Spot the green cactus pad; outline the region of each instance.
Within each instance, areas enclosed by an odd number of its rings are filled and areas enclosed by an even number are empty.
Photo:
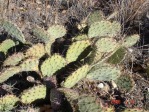
[[[39,70],[39,66],[38,68],[39,62],[38,58],[30,57],[32,58],[29,58],[23,61],[19,66],[21,69],[21,71],[34,71],[38,72]]]
[[[54,26],[50,26],[47,30],[47,31],[50,36],[51,40],[55,40],[57,38],[63,37],[66,33],[66,28],[65,30],[64,26],[60,25],[52,25]]]
[[[115,82],[120,90],[122,91],[120,92],[129,92],[133,87],[135,83],[134,82],[132,78],[127,74],[123,75],[120,76],[120,77],[115,80]]]
[[[70,100],[75,100],[79,98],[79,93],[76,91],[72,89],[66,88],[59,88],[58,90],[61,92],[63,92],[66,98]]]
[[[0,83],[4,82],[5,81],[14,75],[20,72],[22,70],[18,67],[9,67],[11,68],[7,68],[1,71],[0,76]]]
[[[81,67],[75,71],[69,76],[68,76],[64,82],[62,84],[63,87],[70,88],[72,87],[82,79],[86,77],[87,73],[89,70],[89,65],[85,65]]]
[[[84,96],[80,96],[80,98],[78,100],[78,104],[79,112],[102,112],[102,110],[99,102],[97,102],[95,97],[86,95],[82,95]]]
[[[39,39],[43,42],[46,43],[50,40],[50,35],[46,32],[48,31],[46,31],[42,28],[41,28],[38,26],[36,26],[33,30],[33,34]]]
[[[39,43],[37,44],[36,44],[29,48],[25,53],[25,57],[32,57],[41,58],[46,52],[43,44]]]
[[[41,71],[43,76],[52,76],[55,72],[59,70],[66,65],[66,63],[65,59],[61,56],[57,54],[55,54],[53,55],[44,61],[41,66]]]
[[[83,40],[89,39],[87,35],[83,34],[84,35],[79,35],[75,37],[74,36],[74,40],[80,41]]]
[[[89,30],[88,34],[89,38],[95,37],[99,37],[106,36],[113,37],[117,35],[121,30],[121,28],[120,23],[119,23],[115,21],[111,23],[112,22],[106,21],[99,21],[101,22],[96,22],[92,24],[91,25],[89,29]]]
[[[33,103],[32,102],[37,100],[40,99],[44,99],[46,96],[46,86],[42,85],[39,85],[35,86],[24,91],[22,93],[20,97],[22,103],[27,104]]]
[[[77,60],[78,56],[89,46],[91,45],[90,41],[88,40],[82,40],[84,41],[79,41],[75,42],[71,45],[67,51],[66,55],[66,59],[68,62],[69,63]]]
[[[90,25],[94,23],[94,22],[98,22],[104,20],[105,17],[102,11],[98,10],[93,12],[89,15],[87,22],[89,26]]]
[[[20,53],[16,53],[10,56],[4,61],[3,66],[14,66],[18,64],[19,64],[19,63],[23,58],[24,60],[24,56],[25,57],[23,53],[19,52]]]
[[[113,55],[108,58],[108,63],[115,64],[117,64],[123,61],[127,51],[126,50],[124,47],[122,47],[118,49]]]
[[[108,81],[115,80],[121,75],[121,71],[120,68],[118,68],[114,66],[104,63],[100,64],[97,65],[92,68],[91,69],[87,75],[87,78],[93,80]]]
[[[15,103],[19,101],[19,98],[15,97],[17,96],[11,95],[6,95],[2,97],[0,97],[0,112],[9,112],[14,108],[16,107],[14,107]]]
[[[3,41],[0,45],[0,52],[4,52],[6,55],[7,52],[10,48],[15,46],[15,42],[14,41],[10,39],[7,39]]]
[[[117,48],[119,44],[117,43],[115,39],[111,38],[102,38],[98,40],[95,45],[96,45],[98,52],[103,52],[103,53],[107,52],[111,52],[115,50],[116,48],[116,46]]]
[[[134,34],[134,35],[129,36],[125,38],[123,43],[121,44],[126,47],[130,47],[137,43],[138,40],[139,42],[140,36],[138,34]]]
[[[2,26],[8,33],[9,34],[13,37],[20,41],[20,42],[25,43],[26,41],[22,32],[19,28],[20,27],[18,27],[11,22],[12,21],[3,20],[2,22]]]

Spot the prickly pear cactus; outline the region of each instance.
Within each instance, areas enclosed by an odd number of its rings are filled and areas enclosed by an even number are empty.
[[[20,72],[21,72],[21,68],[19,67],[9,67],[11,68],[7,68],[1,71],[0,76],[0,83],[4,82],[5,81],[14,75]]]
[[[88,25],[90,25],[94,23],[94,22],[98,22],[104,20],[105,17],[102,11],[98,10],[93,12],[89,15],[89,16],[87,20]]]
[[[134,85],[134,81],[133,80],[129,75],[130,74],[123,74],[125,75],[121,75],[120,77],[115,80],[115,82],[120,90],[122,91],[120,92],[128,92],[132,89]]]
[[[66,59],[68,62],[69,63],[77,60],[78,56],[89,46],[91,45],[90,41],[88,40],[82,40],[84,41],[79,41],[75,42],[71,45],[67,51],[66,55]]]
[[[50,26],[47,30],[48,34],[50,35],[50,39],[52,40],[56,40],[54,39],[62,37],[66,34],[66,28],[65,30],[64,26],[60,25],[52,25],[54,26]]]
[[[38,85],[36,86],[35,86],[24,91],[22,93],[20,97],[21,98],[21,102],[25,104],[29,104],[33,102],[34,101],[38,100],[39,99],[44,99],[46,96],[46,87],[43,85]]]
[[[123,43],[121,44],[126,47],[130,47],[137,43],[138,40],[139,42],[140,36],[138,34],[134,34],[134,35],[129,36],[125,38]]]
[[[82,79],[86,77],[87,73],[88,72],[90,68],[89,69],[89,65],[84,65],[78,69],[71,74],[71,75],[66,78],[66,79],[62,84],[63,87],[70,88],[72,87]]]
[[[89,38],[96,37],[101,37],[106,36],[113,37],[117,35],[121,30],[121,28],[120,23],[116,22],[117,21],[112,22],[108,21],[99,21],[101,22],[96,22],[92,24],[91,25],[89,29],[88,34]]]
[[[38,58],[30,57],[32,58],[29,58],[23,61],[19,66],[21,69],[21,71],[34,71],[38,72],[39,70],[39,66],[38,68],[39,62]]]
[[[79,112],[102,112],[102,110],[100,106],[100,103],[96,101],[96,98],[92,96],[82,95],[84,96],[80,96],[80,99],[79,97],[78,102]]]
[[[41,66],[41,71],[43,76],[51,76],[57,71],[66,65],[66,61],[63,57],[58,54],[55,54],[53,55],[44,61]]]
[[[16,45],[14,41],[10,39],[7,39],[3,41],[0,45],[0,52],[4,52],[5,55],[10,48],[15,46]]]
[[[111,52],[115,50],[113,49],[117,49],[115,48],[119,46],[119,45],[116,41],[115,39],[111,38],[102,38],[98,40],[95,45],[96,45],[98,52],[102,52],[100,53],[104,52],[105,53],[108,52],[106,53]]]
[[[18,100],[19,102],[19,98],[13,95],[6,95],[0,98],[0,111],[3,112],[11,112],[12,109],[15,108],[15,104]]]
[[[42,42],[47,43],[49,40],[50,42],[50,36],[47,32],[47,31],[42,28],[39,27],[39,26],[35,26],[37,27],[33,28],[33,35],[37,36],[35,37],[41,40]]]
[[[26,41],[22,32],[17,26],[10,21],[6,20],[2,20],[1,22],[0,20],[1,23],[0,24],[2,24],[2,26],[6,31],[7,33],[8,31],[8,35],[9,34],[13,37],[20,41],[20,42],[25,43]]]
[[[117,64],[123,61],[125,57],[127,52],[126,49],[127,48],[121,47],[113,54],[113,55],[108,58],[107,62],[113,64]]]
[[[39,43],[37,44],[36,44],[29,48],[25,53],[25,57],[32,57],[41,58],[46,52],[43,44]]]
[[[25,58],[24,54],[21,52],[17,52],[19,53],[16,53],[10,56],[4,61],[3,66],[14,66],[18,64],[19,64],[20,61]]]
[[[89,79],[94,80],[107,81],[116,80],[121,74],[121,69],[111,65],[109,64],[103,63],[101,64],[97,64],[96,66],[92,67],[90,71],[88,72],[87,77]]]

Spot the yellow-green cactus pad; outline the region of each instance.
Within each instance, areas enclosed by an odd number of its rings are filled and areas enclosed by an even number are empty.
[[[89,70],[89,65],[85,65],[81,67],[75,71],[69,76],[68,76],[64,82],[62,84],[63,87],[70,88],[72,87],[82,79],[86,77],[87,73]]]
[[[38,58],[30,57],[32,58],[29,58],[23,61],[19,66],[21,69],[21,71],[34,71],[38,72],[39,70],[39,66],[38,68],[39,62]]]
[[[15,46],[15,42],[14,41],[10,39],[7,39],[3,41],[0,45],[0,52],[4,52],[6,55],[7,52],[10,48]]]
[[[14,108],[16,107],[14,107],[15,103],[19,101],[19,98],[15,97],[17,96],[11,95],[6,95],[2,97],[0,97],[0,112],[8,112],[12,110]]]
[[[74,36],[74,40],[78,40],[77,41],[89,39],[87,35],[83,34],[84,35],[79,35],[75,37]]]
[[[117,35],[121,30],[121,28],[120,23],[116,22],[117,21],[112,22],[108,21],[99,21],[101,22],[96,22],[92,24],[91,25],[89,29],[89,30],[88,34],[89,38],[95,37],[99,37],[106,36],[113,37]]]
[[[134,35],[129,36],[125,38],[123,43],[121,44],[126,47],[130,47],[134,45],[139,41],[140,37],[138,34],[134,34]]]
[[[0,83],[4,82],[5,81],[14,75],[20,72],[21,71],[20,67],[9,67],[11,68],[7,68],[1,71],[0,74]]]
[[[44,61],[41,66],[41,71],[43,76],[52,76],[55,72],[59,70],[66,65],[66,60],[61,56],[57,54],[55,54],[53,55]]]
[[[102,112],[102,109],[100,105],[100,102],[97,101],[95,97],[86,95],[84,95],[80,96],[80,98],[78,100],[78,104],[79,112]]]
[[[68,62],[69,63],[77,60],[79,55],[89,46],[91,45],[91,42],[88,40],[82,40],[84,41],[79,41],[75,42],[71,45],[67,51],[66,55],[66,59]]]
[[[45,46],[46,54],[47,52],[50,56],[51,54],[51,49],[53,42],[54,41],[50,41],[46,43]]]
[[[32,102],[37,100],[40,99],[44,99],[46,96],[46,86],[42,85],[39,85],[35,86],[24,91],[22,93],[20,98],[22,103],[27,104],[33,103]]]
[[[115,64],[117,64],[123,61],[126,55],[126,52],[127,54],[126,48],[122,47],[118,49],[113,55],[108,58],[108,63]]]
[[[114,51],[119,45],[116,41],[115,39],[111,38],[103,38],[99,39],[96,43],[96,45],[98,52],[101,52],[105,53],[108,52],[106,53]]]
[[[116,80],[121,74],[121,69],[111,65],[104,63],[102,64],[97,64],[96,66],[92,67],[88,74],[87,73],[87,78],[93,80],[107,81]]]
[[[16,53],[10,56],[4,61],[3,66],[14,66],[18,64],[19,64],[19,62],[23,59],[24,59],[25,56],[24,55],[22,52],[18,52],[20,53]]]
[[[36,44],[29,48],[25,53],[25,57],[32,57],[41,58],[46,52],[43,44],[39,43],[37,44]]]
[[[98,22],[104,20],[105,17],[102,11],[98,10],[93,12],[89,15],[87,22],[89,26],[90,25],[94,23],[94,22]]]
[[[52,40],[56,40],[54,39],[62,37],[66,34],[66,30],[64,26],[60,25],[52,25],[54,26],[50,26],[47,30],[48,34],[50,35],[50,39]]]
[[[22,32],[19,28],[20,27],[16,27],[18,26],[14,24],[10,21],[4,20],[1,21],[2,23],[1,22],[2,26],[8,33],[9,34],[13,37],[20,41],[20,42],[25,43],[26,41]]]
[[[41,40],[45,43],[46,43],[50,40],[50,36],[47,32],[47,31],[42,28],[39,27],[39,26],[35,26],[37,27],[33,28],[33,33],[37,38]]]

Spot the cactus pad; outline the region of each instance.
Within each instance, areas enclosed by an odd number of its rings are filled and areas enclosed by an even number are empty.
[[[120,90],[123,92],[128,92],[133,88],[134,84],[134,82],[132,78],[127,74],[128,75],[122,75],[118,78],[115,80],[115,82]]]
[[[25,43],[26,41],[22,32],[18,27],[11,22],[6,20],[3,20],[2,22],[2,26],[8,33],[9,34],[13,37],[20,41],[20,42]]]
[[[98,22],[104,20],[105,17],[104,16],[103,12],[99,10],[92,12],[89,16],[87,21],[88,25],[90,25],[94,23],[94,22]]]
[[[15,97],[17,96],[11,95],[6,95],[0,98],[0,111],[3,112],[7,112],[11,111],[14,107],[15,103],[19,101],[19,98]]]
[[[126,54],[126,49],[122,47],[118,49],[113,55],[108,58],[108,63],[115,64],[117,64],[124,60],[124,58]]]
[[[0,52],[4,52],[5,55],[10,48],[15,46],[15,45],[14,41],[10,39],[7,39],[3,41],[0,45]]]
[[[121,70],[118,68],[114,66],[104,63],[105,64],[98,64],[91,69],[87,75],[88,80],[89,79],[96,80],[105,81],[109,81],[117,79],[121,74]]]
[[[43,29],[37,26],[37,28],[36,26],[33,30],[33,34],[39,39],[43,42],[46,43],[50,40],[50,36],[48,35],[47,31],[46,31]]]
[[[57,54],[55,54],[53,55],[44,61],[41,66],[41,71],[43,76],[51,76],[57,71],[66,65],[66,63],[65,59],[61,56]]]
[[[71,45],[67,51],[66,55],[66,59],[68,62],[69,63],[77,60],[78,56],[89,46],[91,45],[90,41],[88,40],[82,40],[84,41],[79,41],[75,42]]]
[[[29,48],[25,53],[25,57],[33,57],[40,58],[46,53],[45,50],[44,45],[40,43],[39,43],[37,44],[36,44]]]
[[[9,67],[11,68],[7,68],[1,71],[0,76],[0,83],[4,82],[5,81],[14,75],[20,72],[22,70],[18,67]]]
[[[75,40],[79,41],[88,39],[88,36],[84,34],[83,35],[79,35],[75,37],[74,36],[74,40]]]
[[[79,112],[101,112],[102,110],[100,106],[100,103],[96,101],[96,98],[92,96],[88,96],[82,95],[84,96],[80,96],[80,99],[79,97],[78,102]]]
[[[38,68],[39,62],[38,58],[31,58],[33,57],[29,58],[25,60],[19,65],[21,69],[21,71],[34,71],[38,72],[39,70],[39,66]]]
[[[121,44],[126,47],[130,47],[137,43],[138,40],[139,42],[140,36],[137,34],[133,35],[132,35],[125,38],[123,43]]]
[[[14,66],[18,64],[19,64],[20,61],[25,57],[23,53],[19,52],[20,53],[16,53],[10,56],[4,61],[3,66]]]
[[[69,76],[68,75],[68,79],[67,77],[66,79],[62,84],[63,87],[70,88],[72,87],[82,79],[86,77],[87,73],[89,70],[89,65],[85,65],[81,67],[75,71]]]
[[[100,52],[109,52],[114,51],[114,50],[118,45],[118,43],[116,42],[117,41],[112,38],[102,38],[100,39],[96,42],[97,51],[98,50]]]
[[[106,21],[99,21],[101,22],[96,22],[92,24],[91,25],[89,29],[88,35],[90,38],[95,37],[99,37],[106,36],[113,37],[117,35],[121,30],[121,28],[120,23],[119,23],[115,21],[111,23],[112,22]]]
[[[40,99],[44,99],[46,96],[46,87],[43,85],[39,85],[35,86],[26,90],[22,92],[21,97],[21,102],[25,104],[29,104],[36,100]]]
[[[55,40],[57,38],[63,37],[66,33],[66,28],[65,30],[64,26],[60,25],[52,25],[54,26],[50,26],[47,31],[50,36],[50,39]]]

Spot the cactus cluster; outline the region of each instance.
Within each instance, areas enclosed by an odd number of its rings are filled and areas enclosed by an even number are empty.
[[[10,21],[6,20],[2,20],[0,24],[9,35],[15,38],[4,40],[0,45],[0,51],[5,54],[6,58],[3,62],[2,69],[0,72],[0,83],[6,82],[15,75],[20,75],[23,71],[28,73],[32,71],[36,72],[39,76],[41,80],[38,85],[37,82],[34,86],[24,90],[21,93],[19,97],[12,95],[8,95],[0,97],[0,110],[11,110],[14,108],[14,104],[19,101],[23,104],[28,105],[33,103],[38,100],[42,99],[45,100],[50,93],[50,98],[48,99],[51,103],[55,99],[51,99],[52,95],[59,98],[56,94],[50,92],[53,88],[50,84],[54,82],[51,78],[55,77],[56,83],[54,87],[59,87],[61,88],[56,88],[59,92],[63,93],[65,96],[72,103],[77,102],[76,111],[77,109],[81,112],[101,112],[99,111],[108,112],[113,112],[115,111],[113,107],[102,107],[100,99],[97,100],[95,96],[79,94],[78,92],[73,90],[78,82],[84,79],[95,81],[114,81],[117,85],[120,90],[129,91],[132,87],[134,83],[131,79],[131,77],[123,75],[124,74],[122,61],[127,53],[127,49],[135,44],[139,39],[139,35],[135,34],[130,36],[126,36],[125,38],[121,40],[117,38],[121,31],[121,26],[120,22],[107,20],[102,11],[97,11],[90,14],[86,22],[86,26],[88,27],[88,32],[85,34],[80,34],[72,38],[71,43],[64,51],[67,52],[63,54],[50,52],[53,50],[53,46],[52,46],[57,39],[65,36],[67,33],[65,26],[56,24],[49,26],[46,30],[38,26],[35,26],[32,31],[34,36],[43,42],[37,43],[31,43],[26,41],[24,36],[21,30],[15,25]],[[28,45],[29,47],[22,51],[16,52],[8,56],[9,49],[19,44]],[[72,69],[67,76],[63,72],[65,69],[67,72],[67,68]],[[88,48],[92,48],[87,53],[85,52]],[[71,67],[76,65],[75,69],[71,68]],[[83,55],[83,59],[79,58]],[[57,80],[62,78],[62,81]],[[79,32],[82,33],[82,31]]]

